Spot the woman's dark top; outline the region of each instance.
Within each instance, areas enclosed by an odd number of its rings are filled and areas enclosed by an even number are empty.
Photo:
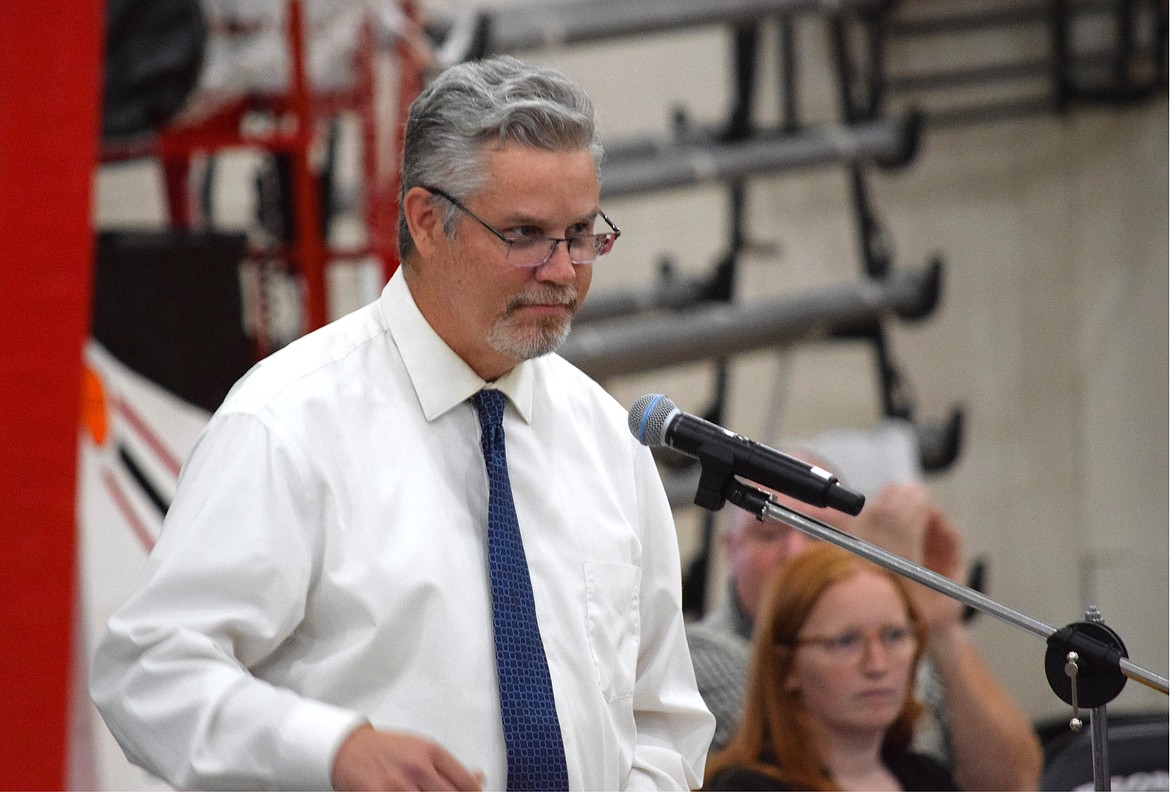
[[[883,754],[883,762],[905,790],[927,791],[958,790],[956,782],[948,770],[931,757],[913,752]],[[745,792],[752,790],[787,790],[791,789],[772,776],[742,767],[733,766],[722,769],[704,784],[703,790],[733,790]]]

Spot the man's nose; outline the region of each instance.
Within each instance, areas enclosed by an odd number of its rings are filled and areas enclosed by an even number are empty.
[[[571,262],[569,252],[569,240],[558,240],[555,244],[549,259],[537,268],[535,273],[538,280],[565,284],[574,282],[576,278],[576,266]]]

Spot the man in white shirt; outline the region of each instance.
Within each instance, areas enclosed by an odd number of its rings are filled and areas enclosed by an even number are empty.
[[[714,722],[696,690],[681,614],[679,557],[670,511],[650,455],[626,430],[626,412],[594,382],[552,352],[567,334],[572,317],[588,289],[594,264],[620,235],[599,208],[598,166],[601,156],[590,102],[578,86],[556,73],[500,57],[444,71],[413,103],[407,126],[399,223],[402,265],[376,302],[300,339],[259,364],[234,387],[193,450],[140,589],[113,616],[90,669],[92,697],[129,757],[177,786],[202,788],[503,789],[509,776],[494,640],[487,543],[489,485],[474,396],[487,388],[506,394],[503,422],[510,481],[571,789],[692,788],[699,785]]]

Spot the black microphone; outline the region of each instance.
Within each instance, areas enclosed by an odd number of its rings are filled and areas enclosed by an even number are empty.
[[[646,394],[638,399],[629,412],[629,429],[638,441],[651,448],[665,446],[705,462],[710,458],[729,465],[731,473],[815,506],[832,508],[856,516],[861,510],[865,499],[863,495],[842,486],[833,474],[730,431],[696,416],[683,412],[667,397],[661,394]]]

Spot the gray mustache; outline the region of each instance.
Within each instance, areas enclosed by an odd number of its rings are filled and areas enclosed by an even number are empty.
[[[539,304],[556,304],[563,305],[575,311],[578,304],[578,300],[575,289],[569,287],[561,288],[549,286],[538,290],[517,296],[510,301],[507,307],[509,313],[523,307]]]

